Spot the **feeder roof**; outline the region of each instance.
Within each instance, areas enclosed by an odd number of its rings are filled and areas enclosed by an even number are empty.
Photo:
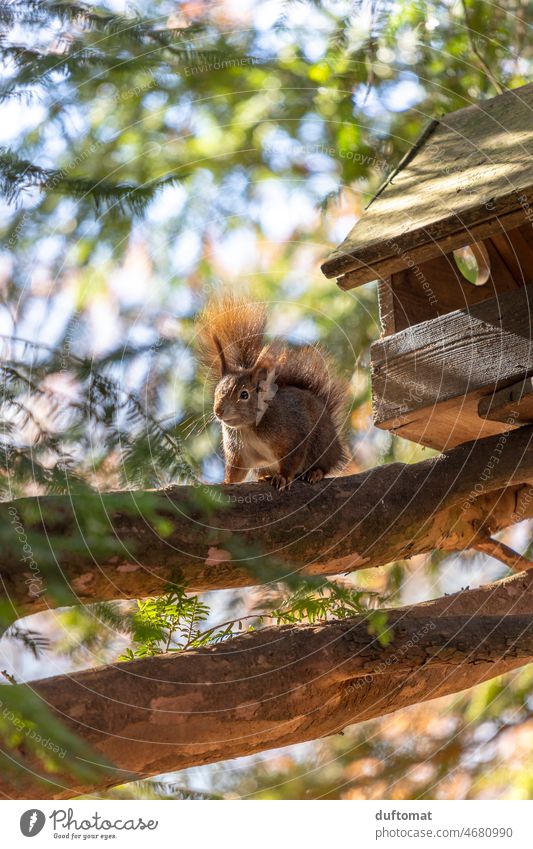
[[[339,276],[341,288],[348,288],[399,271],[416,262],[464,246],[489,235],[507,224],[509,229],[529,217],[533,224],[533,83],[459,110],[431,122],[397,167],[389,176],[345,240],[328,258],[321,268],[327,277]]]

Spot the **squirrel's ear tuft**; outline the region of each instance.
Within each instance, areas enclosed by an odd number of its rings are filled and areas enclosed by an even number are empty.
[[[220,362],[220,372],[222,377],[228,373],[227,363],[222,346],[218,337],[214,333],[213,337],[213,341],[216,347],[218,354]]]
[[[211,376],[218,373],[225,374],[253,368],[264,345],[264,334],[266,322],[266,310],[263,304],[250,303],[236,297],[229,292],[225,292],[220,296],[211,298],[197,320],[196,348],[200,362],[211,372]]]

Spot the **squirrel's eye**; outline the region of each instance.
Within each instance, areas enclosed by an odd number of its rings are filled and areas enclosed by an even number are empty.
[[[240,393],[239,398],[242,400],[248,400],[249,396],[249,392],[246,390],[242,390]]]

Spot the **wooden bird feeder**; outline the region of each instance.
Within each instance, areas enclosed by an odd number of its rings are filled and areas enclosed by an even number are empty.
[[[340,288],[347,290],[377,278],[382,337],[371,348],[373,411],[376,425],[419,443],[441,450],[482,437],[499,434],[533,419],[533,83],[433,121],[386,181],[347,237],[321,267],[327,277],[337,277]]]

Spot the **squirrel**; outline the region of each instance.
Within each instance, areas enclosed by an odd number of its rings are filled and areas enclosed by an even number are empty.
[[[200,360],[217,379],[214,395],[214,415],[222,424],[225,465],[224,484],[241,483],[251,471],[257,480],[267,480],[280,491],[290,487],[297,477],[313,484],[329,473],[341,469],[348,457],[341,433],[341,422],[347,397],[347,386],[334,374],[328,355],[313,345],[290,349],[282,340],[265,343],[267,312],[263,305],[239,299],[229,293],[211,299],[197,321],[197,347]]]

